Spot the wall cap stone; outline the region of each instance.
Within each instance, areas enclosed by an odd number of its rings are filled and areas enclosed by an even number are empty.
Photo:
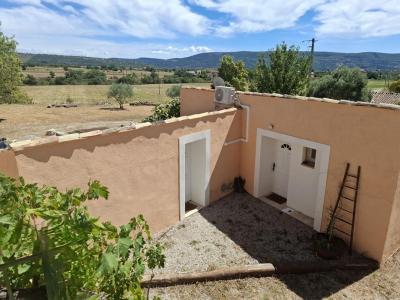
[[[308,97],[304,96],[294,95],[284,95],[276,93],[263,93],[244,91],[236,91],[240,95],[250,95],[259,96],[272,97],[288,99],[292,99],[306,101],[313,101],[329,103],[336,104],[346,104],[354,106],[366,106],[375,108],[379,108],[396,110],[400,111],[400,105],[381,103],[364,102],[358,101],[358,102],[347,100],[338,100],[327,98]],[[215,91],[211,88],[197,87],[184,86],[181,88],[186,89],[198,90]]]
[[[7,151],[9,150],[14,151],[20,151],[25,148],[37,146],[52,143],[59,143],[71,141],[88,138],[93,136],[106,135],[115,133],[126,132],[152,126],[160,126],[188,120],[200,119],[209,116],[218,115],[222,115],[234,112],[238,110],[237,108],[229,108],[227,109],[191,115],[191,116],[174,117],[170,119],[158,121],[153,123],[148,122],[142,123],[136,123],[135,125],[119,127],[115,127],[102,130],[97,130],[81,133],[77,133],[60,136],[54,136],[42,137],[35,139],[24,140],[18,141],[11,143],[9,149],[0,149]]]

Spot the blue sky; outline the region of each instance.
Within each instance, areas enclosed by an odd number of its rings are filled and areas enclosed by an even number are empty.
[[[308,45],[305,41],[315,37],[318,41],[316,45],[316,51],[359,52],[373,51],[377,52],[400,53],[400,0],[219,0],[30,0],[0,0],[0,14],[1,30],[7,34],[15,36],[19,44],[18,49],[22,52],[129,58],[144,57],[171,58],[188,56],[202,52],[215,51],[236,51],[243,50],[258,51],[269,50],[282,41],[299,46],[302,50],[306,50]]]

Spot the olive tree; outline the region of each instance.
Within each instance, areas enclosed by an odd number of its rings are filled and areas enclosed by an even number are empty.
[[[123,104],[127,102],[127,99],[131,98],[133,95],[133,91],[131,86],[127,84],[121,83],[113,83],[110,87],[108,93],[108,98],[112,98],[116,100],[120,107],[120,109],[124,109]]]

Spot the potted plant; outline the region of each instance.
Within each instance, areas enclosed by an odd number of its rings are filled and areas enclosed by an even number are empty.
[[[341,239],[337,237],[333,236],[333,233],[335,221],[332,210],[330,216],[330,221],[326,233],[317,233],[314,237],[314,250],[317,255],[318,256],[325,259],[337,259],[341,257],[345,252],[347,247],[345,242]]]

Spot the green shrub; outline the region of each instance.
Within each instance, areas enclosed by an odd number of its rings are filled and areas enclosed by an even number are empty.
[[[394,93],[400,93],[400,80],[398,80],[394,82],[389,85],[389,91],[393,92]]]
[[[350,68],[343,66],[338,68],[330,74],[322,77],[311,82],[308,94],[310,96],[322,98],[330,98],[340,100],[340,99],[355,101],[370,101],[370,96],[367,87],[367,80],[366,75],[362,73],[360,69],[356,68]]]
[[[180,102],[178,98],[174,98],[166,103],[159,104],[155,106],[153,114],[151,116],[147,117],[142,121],[145,122],[154,122],[180,116]]]
[[[175,85],[170,87],[166,90],[166,95],[171,98],[179,98],[180,96],[181,86],[179,85]]]
[[[139,284],[146,268],[164,267],[165,257],[162,253],[163,247],[159,244],[149,245],[150,236],[149,227],[142,215],[131,219],[128,223],[117,228],[108,222],[102,222],[89,214],[85,202],[108,198],[108,189],[96,181],[89,182],[87,191],[83,191],[78,188],[70,189],[65,192],[60,192],[56,188],[25,183],[22,178],[15,180],[0,174],[0,286],[7,287],[9,298],[13,289],[46,286],[48,300],[86,298],[90,296],[94,299],[132,299],[135,294],[140,299],[144,298]]]

